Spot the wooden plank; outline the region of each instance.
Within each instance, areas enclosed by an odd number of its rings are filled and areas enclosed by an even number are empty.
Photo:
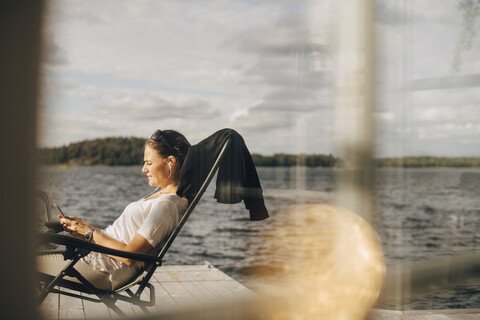
[[[103,303],[96,303],[91,301],[85,300],[83,300],[84,311],[86,320],[87,319],[111,319],[111,316],[109,308]],[[90,295],[83,293],[80,295],[93,298],[97,298],[96,296]]]
[[[208,273],[211,278],[211,280],[216,280],[231,281],[235,281],[235,280],[217,268],[212,267],[207,270],[209,270]]]
[[[129,318],[136,316],[136,313],[132,306],[132,304],[125,301],[119,300],[117,300],[117,302],[115,304],[121,311],[125,313],[126,317]],[[110,309],[110,314],[113,320],[114,319],[122,318],[122,316],[119,316],[114,310]]]
[[[180,270],[185,271],[205,271],[212,267],[209,263],[207,263],[203,265],[179,265]]]
[[[195,280],[198,281],[211,281],[232,280],[232,278],[231,278],[219,270],[215,268],[211,268],[209,269],[205,269],[201,271],[197,270],[188,271],[187,273]]]
[[[163,272],[163,271],[167,272],[172,271],[183,271],[182,265],[163,265],[157,269],[155,273],[159,272]],[[199,266],[194,266],[197,267]]]
[[[59,319],[85,319],[85,315],[84,314],[83,309],[76,308],[73,308],[69,309],[59,309]]]
[[[396,310],[388,310],[380,309],[382,310],[375,309],[371,311],[371,313],[367,316],[367,320],[406,320],[407,318],[402,311]]]
[[[163,270],[162,272],[156,273],[155,272],[156,279],[160,282],[169,282],[194,281],[194,278],[187,273],[187,272],[180,270]]]
[[[220,301],[220,299],[209,290],[209,289],[202,285],[202,283],[194,281],[191,281],[187,282],[183,282],[181,283],[185,289],[189,292],[203,305],[213,303]]]
[[[426,320],[426,318],[423,318],[427,315],[417,314],[415,315],[405,315],[405,319],[410,320]]]
[[[199,301],[178,282],[162,282],[161,285],[175,301],[179,305],[181,309],[185,309],[189,308],[193,306],[199,306]]]
[[[155,308],[160,311],[166,311],[179,308],[179,305],[177,303],[157,280],[157,278],[158,274],[156,272],[151,279],[150,283],[154,286],[155,296],[156,303]]]
[[[225,286],[226,288],[236,296],[240,298],[248,298],[256,296],[257,294],[247,288],[238,282],[233,280],[229,281],[221,281],[221,285]]]
[[[151,312],[155,312],[157,308],[153,307],[147,307],[147,312],[144,311],[140,306],[132,304],[132,308],[137,316],[140,317],[144,317],[148,316]],[[142,300],[149,300],[149,295],[147,295],[144,291],[142,294]]]
[[[224,284],[225,281],[202,281],[202,284],[207,288],[216,296],[222,301],[226,301],[231,300],[236,298],[234,294],[231,289],[227,288]]]
[[[370,314],[367,318],[367,320],[407,320],[408,318],[403,315],[387,314]]]
[[[59,307],[59,295],[57,294],[50,293],[45,299],[41,305],[40,306],[40,311],[43,316],[48,319],[58,319],[59,315],[58,311]]]
[[[80,299],[64,295],[60,295],[59,300],[59,319],[85,319],[85,315],[84,310],[83,301]],[[70,290],[66,289],[62,289],[62,291],[77,293],[77,292]]]

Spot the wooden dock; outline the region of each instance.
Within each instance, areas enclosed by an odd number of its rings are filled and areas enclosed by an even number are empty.
[[[155,288],[156,305],[148,308],[152,315],[180,311],[180,312],[206,306],[233,303],[244,298],[250,298],[256,294],[207,262],[203,265],[194,265],[190,266],[182,265],[166,265],[157,269],[151,281]],[[105,319],[120,318],[117,314],[102,304],[79,299],[57,294],[50,294],[40,307],[41,314],[47,319]],[[415,310],[394,310],[374,309],[367,318],[367,320],[480,320],[480,309]],[[128,318],[145,317],[150,316],[139,308],[123,301],[118,301],[117,304]]]
[[[202,306],[219,304],[244,298],[254,295],[253,292],[210,264],[206,263],[202,265],[182,266],[166,265],[158,268],[152,278],[151,283],[155,286],[156,306],[147,308],[152,314],[169,312]],[[120,318],[114,312],[102,304],[57,294],[49,294],[40,307],[40,311],[45,318],[50,319],[103,319]],[[117,304],[129,318],[147,316],[141,309],[123,301],[117,301]]]

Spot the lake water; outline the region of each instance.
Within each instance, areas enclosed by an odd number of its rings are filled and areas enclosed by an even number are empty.
[[[374,225],[381,239],[387,265],[433,257],[463,253],[475,250],[480,242],[480,169],[382,169],[377,172],[376,189],[376,217]],[[258,253],[268,251],[269,239],[274,239],[288,209],[298,205],[314,203],[332,203],[336,186],[334,171],[330,169],[310,168],[273,168],[259,167],[258,171],[271,218],[261,222],[251,222],[243,203],[231,205],[220,204],[213,198],[214,182],[209,188],[189,220],[165,257],[165,264],[201,264],[206,260],[241,282],[247,282],[256,276],[253,270],[276,270],[268,256]],[[90,224],[103,228],[110,224],[120,215],[127,204],[140,198],[152,190],[139,166],[135,167],[42,167],[40,178],[40,188],[47,192],[51,201],[59,203],[66,213],[85,218]],[[437,292],[411,302],[405,308],[424,309],[453,308],[480,308],[480,285],[461,285],[454,289]]]

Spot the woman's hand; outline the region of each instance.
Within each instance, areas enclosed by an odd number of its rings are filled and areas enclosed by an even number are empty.
[[[145,239],[142,235],[136,233],[132,240],[128,244],[112,238],[104,234],[96,227],[91,242],[99,245],[123,251],[146,253],[152,252],[153,248],[149,241]],[[88,231],[94,227],[88,224],[84,219],[72,216],[66,216],[58,215],[58,217],[65,230],[71,233],[74,237],[83,239]],[[125,264],[131,265],[137,261],[117,256],[109,256]]]
[[[87,223],[84,219],[72,216],[67,216],[63,217],[62,215],[58,215],[58,217],[65,230],[69,232],[74,236],[76,237],[83,238],[89,230],[93,228],[92,226]]]

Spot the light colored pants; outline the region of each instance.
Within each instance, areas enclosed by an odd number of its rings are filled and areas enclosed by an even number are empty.
[[[82,259],[81,259],[75,264],[74,268],[94,286],[99,289],[111,291],[120,287],[126,283],[131,279],[138,274],[138,267],[125,265],[122,269],[115,271],[115,274],[111,274],[107,272],[96,270]],[[61,271],[71,260],[64,260],[63,255],[59,254],[46,254],[37,256],[37,270],[42,273],[54,276],[58,275]],[[63,279],[80,282],[75,278],[67,276]]]

